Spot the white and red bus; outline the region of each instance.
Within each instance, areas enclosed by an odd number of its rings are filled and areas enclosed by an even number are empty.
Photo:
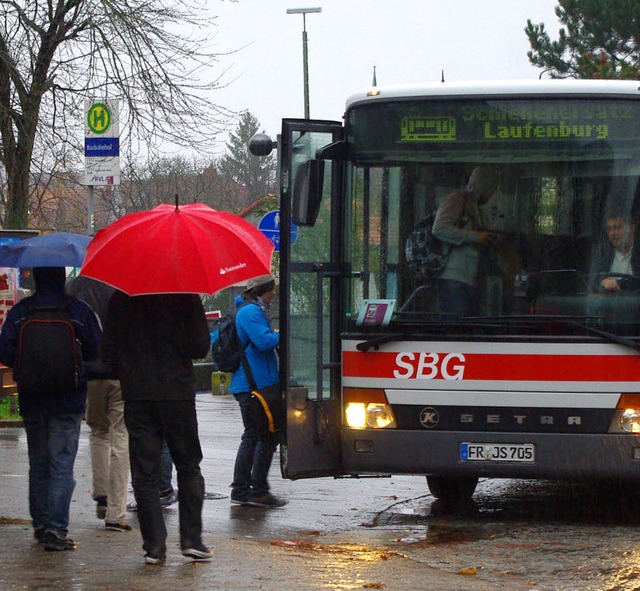
[[[438,498],[470,498],[480,477],[582,480],[607,479],[640,480],[640,279],[633,272],[617,273],[618,291],[602,291],[595,269],[597,248],[608,239],[605,229],[609,212],[624,212],[625,221],[635,225],[640,216],[640,87],[637,82],[537,80],[525,82],[453,83],[366,89],[348,98],[343,122],[285,119],[278,139],[282,226],[299,225],[295,243],[284,232],[280,238],[280,281],[281,379],[287,403],[286,437],[282,449],[282,471],[287,478],[405,474],[425,475],[431,492]],[[454,317],[435,309],[435,280],[417,280],[405,260],[405,244],[415,225],[438,206],[443,197],[463,186],[476,166],[492,166],[501,172],[496,195],[483,207],[488,229],[501,237],[494,249],[496,263],[477,285],[478,313],[468,317]],[[261,134],[251,141],[252,152],[264,154],[277,144]]]

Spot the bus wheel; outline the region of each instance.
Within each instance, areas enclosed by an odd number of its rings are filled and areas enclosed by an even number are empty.
[[[456,477],[436,475],[427,475],[426,478],[428,487],[432,495],[437,499],[449,502],[466,502],[470,500],[476,488],[478,481],[478,477]]]

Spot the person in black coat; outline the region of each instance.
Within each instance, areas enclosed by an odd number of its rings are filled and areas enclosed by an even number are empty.
[[[24,388],[20,377],[16,375],[20,412],[24,420],[29,457],[29,506],[35,538],[48,551],[75,550],[76,542],[68,536],[70,505],[76,483],[73,472],[78,446],[82,419],[86,408],[87,382],[87,363],[98,358],[101,334],[100,323],[94,311],[84,302],[65,294],[65,267],[37,267],[32,270],[36,286],[34,295],[19,302],[10,309],[0,332],[0,362],[15,369],[20,357],[20,335],[32,305],[41,308],[61,306],[68,299],[66,310],[82,352],[83,363],[76,387],[62,391],[34,393]],[[49,380],[47,367],[58,364],[50,360],[56,357],[54,348],[47,347],[49,354],[41,355],[37,367],[29,368],[32,374],[41,376],[41,380]],[[59,342],[59,347],[65,350],[65,343]]]
[[[176,469],[180,496],[179,501],[180,538],[182,554],[195,560],[208,560],[213,554],[202,542],[202,509],[204,497],[204,481],[200,468],[202,453],[198,432],[195,402],[195,380],[192,360],[205,357],[209,350],[210,336],[203,306],[197,294],[169,294],[130,296],[117,291],[109,302],[103,340],[103,358],[109,368],[120,380],[125,403],[124,416],[128,433],[132,481],[147,564],[161,564],[165,561],[167,533],[159,494],[162,441],[167,441]]]

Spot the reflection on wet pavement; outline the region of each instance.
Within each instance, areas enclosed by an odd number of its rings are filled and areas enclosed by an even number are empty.
[[[405,530],[405,534],[390,541],[390,546],[403,555],[425,564],[455,572],[475,572],[483,579],[506,585],[508,589],[533,589],[541,591],[631,591],[640,589],[640,551],[639,512],[636,489],[614,484],[573,485],[555,482],[496,480],[482,482],[471,504],[463,509],[449,510],[428,496],[396,503],[374,517],[371,525],[395,531]]]
[[[366,588],[385,588],[386,584],[382,581],[374,581],[363,578],[359,571],[359,563],[378,563],[390,560],[392,556],[389,552],[371,548],[363,545],[345,544],[322,544],[299,540],[272,541],[272,545],[288,548],[293,555],[314,555],[315,560],[313,570],[321,584],[321,588],[343,591]]]

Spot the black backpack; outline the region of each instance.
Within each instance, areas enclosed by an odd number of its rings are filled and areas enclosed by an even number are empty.
[[[235,319],[237,313],[225,315],[218,323],[218,335],[216,339],[213,343],[211,349],[214,368],[218,371],[233,373],[240,365],[245,354],[245,350],[238,336],[236,328]],[[245,302],[239,309],[247,305],[251,304],[251,302]]]
[[[405,257],[411,272],[418,280],[435,279],[440,275],[446,265],[449,248],[433,235],[432,230],[437,212],[433,212],[423,219],[414,229],[407,239],[405,246]]]
[[[61,396],[78,393],[81,386],[82,356],[81,345],[77,338],[75,329],[67,310],[74,298],[66,294],[57,306],[38,306],[33,296],[22,301],[27,308],[27,316],[19,331],[14,376],[20,394],[31,396]]]

